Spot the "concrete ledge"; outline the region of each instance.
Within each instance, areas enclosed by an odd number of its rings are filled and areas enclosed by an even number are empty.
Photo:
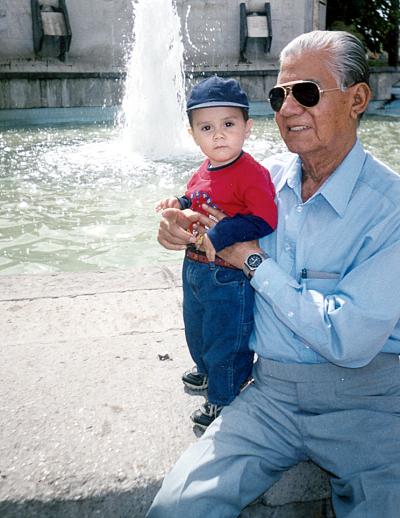
[[[30,61],[20,62],[0,62],[0,110],[48,108],[110,107],[120,105],[124,91],[125,69],[112,68],[108,70],[94,67],[84,63],[65,64]],[[269,91],[276,83],[278,68],[276,63],[269,63],[239,64],[187,67],[185,71],[188,89],[202,77],[216,74],[237,78],[253,102],[266,102]],[[387,68],[371,69],[371,83],[374,102],[388,103],[392,96],[392,87],[400,78],[399,69]]]
[[[114,106],[94,106],[90,107],[51,108],[12,109],[4,109],[0,110],[0,128],[19,128],[35,126],[46,126],[94,124],[100,124],[111,123],[115,121],[118,114],[118,108]]]
[[[28,518],[143,517],[166,473],[184,449],[196,439],[188,415],[203,402],[202,396],[188,395],[181,387],[180,376],[192,363],[185,344],[181,311],[180,266],[153,268],[155,269],[72,274],[0,276],[0,338],[3,352],[0,370],[0,399],[2,403],[0,434],[0,517],[5,518]],[[330,492],[327,475],[311,463],[303,463],[285,474],[273,488],[242,513],[242,518],[301,518],[333,516],[329,501]]]
[[[0,109],[0,128],[15,128],[39,126],[56,126],[66,124],[70,125],[93,124],[105,124],[114,123],[118,118],[120,111],[120,106],[93,106],[89,107],[42,108],[18,109]],[[273,113],[269,105],[264,101],[250,103],[250,117],[260,117],[273,116]]]
[[[392,67],[374,67],[370,69],[370,83],[373,95],[373,101],[390,101],[392,94],[392,87],[399,81],[400,77],[400,72],[398,68]]]
[[[330,498],[331,492],[329,481],[329,476],[312,462],[303,462],[284,474],[278,483],[266,492],[262,500],[265,505],[270,506],[282,506],[294,502],[307,502],[318,501]]]

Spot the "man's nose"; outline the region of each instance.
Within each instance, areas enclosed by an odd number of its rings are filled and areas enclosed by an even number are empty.
[[[284,100],[281,109],[278,111],[284,115],[289,115],[293,113],[298,113],[303,111],[304,109],[295,99],[293,96],[291,90],[286,96]]]

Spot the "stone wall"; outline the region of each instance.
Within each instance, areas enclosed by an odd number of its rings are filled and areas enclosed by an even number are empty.
[[[239,6],[242,0],[205,0],[201,2],[194,2],[190,0],[177,0],[177,5],[182,23],[182,33],[185,50],[185,58],[187,65],[204,66],[233,65],[239,62],[240,39],[240,11]],[[297,35],[317,27],[325,28],[325,20],[318,21],[314,19],[313,0],[270,0],[273,36],[270,54],[264,54],[264,41],[251,39],[248,45],[249,50],[248,55],[255,68],[276,62],[280,50],[292,39]],[[251,0],[245,3],[250,10],[264,10],[264,1]]]
[[[65,62],[35,57],[33,50],[31,9],[31,0],[3,0],[0,4],[0,109],[5,109],[115,106],[120,104],[123,93],[127,44],[132,41],[134,17],[133,0],[66,0],[72,31],[71,45]],[[215,73],[237,78],[249,94],[251,101],[265,101],[268,92],[276,81],[279,52],[287,42],[300,33],[325,26],[326,0],[270,0],[272,21],[272,45],[269,53],[264,53],[264,40],[250,38],[246,52],[249,63],[240,62],[240,0],[176,0],[176,7],[181,20],[188,88],[201,76]],[[400,78],[396,71],[383,70],[372,75],[374,99],[384,102],[391,98],[391,86]],[[263,10],[264,2],[259,0],[246,0],[248,10]],[[47,3],[59,0],[42,0]]]
[[[67,58],[70,63],[85,63],[88,67],[101,66],[108,68],[124,66],[126,43],[132,39],[133,18],[133,0],[66,0],[72,32],[71,46]],[[185,48],[185,60],[187,65],[232,65],[238,62],[240,39],[239,34],[240,22],[239,5],[242,0],[176,0],[177,10],[181,18],[183,39]],[[318,26],[324,27],[325,22],[322,15],[319,20],[313,5],[325,3],[319,0],[270,0],[273,36],[271,54],[265,55],[262,42],[253,40],[250,54],[258,64],[275,62],[281,48],[293,37]],[[0,60],[9,60],[34,59],[30,0],[2,0],[0,7]],[[264,2],[257,0],[247,0],[248,9],[263,9]],[[57,0],[46,0],[46,3],[57,2]]]
[[[0,75],[0,109],[58,108],[81,107],[102,107],[117,106],[122,102],[124,78],[121,74],[98,72],[81,72],[67,73],[50,71],[40,72],[18,72],[9,73],[2,71]]]
[[[31,0],[2,0],[0,7],[0,109],[37,108],[44,107],[115,106],[121,101],[127,54],[126,50],[133,38],[134,4],[132,0],[66,0],[72,33],[71,45],[65,63],[53,58],[41,58],[34,55],[32,31]],[[265,100],[266,94],[275,82],[277,71],[277,57],[282,47],[294,36],[325,22],[323,16],[319,22],[314,15],[314,4],[320,4],[323,0],[270,0],[271,8],[273,39],[270,53],[264,53],[264,41],[259,39],[249,39],[246,53],[249,63],[239,63],[240,51],[240,0],[176,0],[176,6],[181,22],[182,37],[185,50],[185,62],[188,78],[188,86],[201,75],[215,73],[237,77],[249,93],[251,100]],[[264,10],[264,2],[257,0],[247,0],[246,5],[249,10]],[[48,4],[58,5],[58,0],[40,0]],[[149,21],[150,30],[157,30]]]
[[[371,70],[370,77],[370,85],[372,90],[373,96],[373,101],[383,102],[383,103],[391,99],[392,95],[392,89],[393,85],[397,83],[400,79],[400,70],[393,67],[380,67]]]
[[[20,0],[16,2],[13,0],[2,0],[0,7],[0,59],[8,59],[31,58],[33,53],[32,26],[30,0]]]
[[[132,6],[131,0],[66,0],[72,31],[72,37],[70,51],[67,58],[70,62],[84,64],[89,68],[101,66],[108,68],[123,66],[125,54],[125,45],[131,36],[133,23]],[[35,60],[33,45],[31,8],[31,0],[3,0],[0,4],[0,61],[19,60]]]

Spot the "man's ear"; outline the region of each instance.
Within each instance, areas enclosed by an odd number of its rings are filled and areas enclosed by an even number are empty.
[[[366,83],[358,83],[350,87],[353,91],[353,100],[351,108],[351,114],[354,119],[358,119],[360,115],[366,111],[367,107],[372,95],[371,91],[369,87]]]

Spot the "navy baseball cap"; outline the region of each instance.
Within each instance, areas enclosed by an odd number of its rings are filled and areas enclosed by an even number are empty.
[[[201,81],[193,87],[189,98],[187,102],[187,111],[201,108],[227,106],[249,109],[249,102],[246,94],[241,88],[238,82],[234,79],[224,79],[216,75]]]

